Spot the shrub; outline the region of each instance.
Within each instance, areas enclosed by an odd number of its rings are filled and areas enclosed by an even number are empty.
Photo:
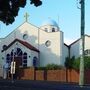
[[[46,67],[47,70],[55,70],[65,68],[63,66],[55,64],[48,64]]]
[[[36,70],[46,70],[46,67],[36,67]]]
[[[75,59],[75,56],[71,57],[73,58],[66,57],[65,66],[66,68],[71,69],[73,68],[73,64],[75,63],[73,63]]]
[[[66,68],[72,69],[79,70],[80,66],[80,57],[76,59],[72,58],[73,59],[67,59],[65,63],[66,64]],[[90,56],[85,56],[84,59],[84,68],[86,69],[90,69]]]
[[[80,64],[80,57],[76,59],[73,61],[73,63],[72,68],[76,70],[79,70]]]

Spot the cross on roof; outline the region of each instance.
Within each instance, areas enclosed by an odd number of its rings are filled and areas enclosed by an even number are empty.
[[[26,23],[28,20],[29,14],[26,12],[24,16],[25,18]]]

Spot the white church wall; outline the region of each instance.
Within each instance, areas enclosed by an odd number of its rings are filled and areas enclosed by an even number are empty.
[[[37,57],[37,65],[38,67],[40,62],[39,59],[39,53],[35,51],[31,51],[31,59],[32,65],[30,66],[33,66],[33,58],[36,57]]]
[[[16,50],[14,49],[18,47],[19,49],[20,48],[24,54],[25,51],[27,54],[27,67],[33,66],[33,62],[32,64],[33,60],[33,58],[35,55],[38,59],[38,52],[34,51],[31,50],[27,48],[21,44],[19,42],[17,42],[13,44],[10,48],[3,52],[3,57],[7,56],[6,55],[6,54],[11,53],[12,50]],[[17,43],[18,43],[18,45],[17,47]],[[6,59],[5,60],[6,62]]]
[[[18,38],[27,42],[30,43],[30,44],[38,49],[38,28],[37,27],[30,24],[26,22],[25,24],[24,22],[24,24],[20,26],[16,32],[16,38]],[[27,37],[26,39],[27,40],[23,39],[23,35],[26,34],[27,34]]]
[[[69,50],[68,45],[67,47],[64,43],[63,48],[63,64],[65,64],[66,57],[69,57]]]
[[[13,40],[14,42],[15,36],[15,31],[14,31],[11,33],[2,40],[2,45],[7,45],[11,43]]]
[[[52,63],[56,64],[60,64],[58,65],[62,64],[62,50],[63,46],[62,48],[63,44],[63,33],[61,32],[56,32],[48,33],[42,30],[40,30],[40,38],[39,42],[40,46],[39,45],[40,53],[40,65],[42,66],[46,66],[48,64],[52,64]],[[51,43],[51,44],[48,48],[45,44],[48,39]]]
[[[75,56],[75,58],[78,58],[80,55],[80,48],[81,42],[82,41],[78,40],[70,46],[70,57]]]
[[[31,50],[27,48],[21,44],[19,43],[18,47],[23,51],[21,52],[26,52],[27,54],[27,67],[29,67],[33,66],[33,62],[32,64],[33,60],[33,58],[35,55],[38,59],[38,52]]]
[[[5,59],[5,52],[3,53],[1,53],[0,58],[0,77],[3,77],[3,67]]]
[[[59,28],[55,26],[51,25],[43,25],[45,26],[41,26],[41,29],[47,32],[52,32],[52,28],[55,28],[55,31],[59,31]]]
[[[0,41],[0,77],[4,76],[3,75],[3,62],[4,56],[3,58],[2,51],[3,48],[2,45],[3,47],[2,42],[3,38],[1,38]]]
[[[6,52],[2,52],[3,48],[3,45],[7,45],[7,46],[15,39],[14,35],[15,37],[15,30],[13,33],[12,31],[9,35],[2,39],[0,46],[0,57],[1,55],[0,60],[1,64],[0,68],[1,66],[1,71],[0,72],[2,73],[0,73],[3,78],[3,67],[5,60],[6,60],[5,55]],[[8,51],[8,53],[9,53],[9,52]]]

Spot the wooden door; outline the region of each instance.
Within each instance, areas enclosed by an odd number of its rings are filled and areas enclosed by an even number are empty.
[[[21,64],[22,66],[22,58],[20,57],[15,57],[14,60],[16,63],[15,69],[15,73],[14,78],[17,79],[18,79],[20,75],[19,76],[20,68]]]

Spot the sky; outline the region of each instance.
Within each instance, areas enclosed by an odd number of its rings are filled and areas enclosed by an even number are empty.
[[[49,17],[57,22],[60,28],[60,29],[64,34],[64,42],[67,44],[69,44],[73,42],[79,38],[80,38],[80,17],[81,19],[80,9],[77,8],[77,6],[80,7],[79,0],[42,0],[42,2],[43,2],[41,6],[37,7],[34,7],[36,6],[30,4],[29,0],[27,0],[27,6],[26,4],[25,8],[20,8],[18,15],[15,19],[15,22],[14,23],[7,26],[8,25],[6,25],[0,21],[0,38],[4,38],[6,36],[14,30],[20,25],[24,22],[25,22],[25,20],[24,16],[26,12],[29,14],[28,22],[39,27],[41,26],[43,22],[47,20],[48,18]],[[90,0],[85,0],[85,34],[86,34],[90,35],[89,25],[90,23]]]

